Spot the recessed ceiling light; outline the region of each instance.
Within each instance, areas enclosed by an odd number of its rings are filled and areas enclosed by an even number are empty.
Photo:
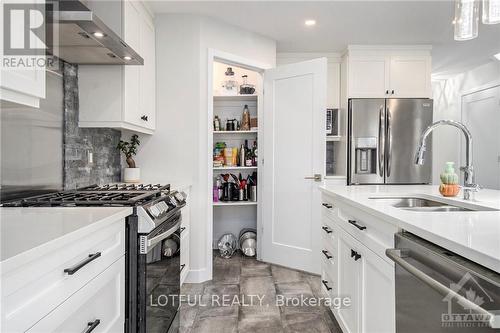
[[[305,20],[305,25],[308,26],[312,26],[316,25],[316,21],[311,19],[307,19],[309,20]]]
[[[123,59],[127,61],[133,60],[132,59],[132,57],[128,56],[124,56]]]
[[[500,61],[500,53],[498,53],[494,55],[495,58]]]
[[[98,38],[102,38],[106,35],[104,33],[100,32],[94,32],[93,35]]]

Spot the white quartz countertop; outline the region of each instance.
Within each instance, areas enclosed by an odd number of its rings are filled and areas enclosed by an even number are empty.
[[[370,185],[368,186],[324,186],[320,189],[335,198],[395,225],[420,237],[500,273],[500,191],[483,189],[476,193],[474,201],[464,201],[460,195],[454,198],[445,198],[440,195],[437,186],[423,185],[399,185]],[[406,210],[394,207],[382,200],[369,199],[378,196],[401,196],[420,197],[470,208],[474,205],[497,209],[496,211],[419,212]]]
[[[1,207],[0,212],[0,262],[3,262],[20,254],[34,249],[47,243],[58,239],[83,228],[91,228],[98,223],[112,222],[132,214],[132,207],[31,207],[27,208]]]

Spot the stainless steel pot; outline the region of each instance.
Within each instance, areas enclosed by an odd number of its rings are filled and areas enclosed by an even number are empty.
[[[220,238],[218,242],[218,246],[220,254],[221,257],[226,258],[230,258],[236,250],[237,248],[236,237],[232,234],[228,233],[230,234],[225,234]]]
[[[252,257],[256,255],[256,245],[257,239],[256,241],[257,236],[256,231],[257,230],[248,228],[246,229],[242,229],[240,233],[239,240],[240,249],[245,256],[247,256]]]

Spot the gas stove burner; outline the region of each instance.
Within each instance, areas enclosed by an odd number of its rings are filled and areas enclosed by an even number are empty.
[[[162,186],[161,184],[137,184],[119,183],[117,184],[95,185],[90,186],[77,189],[80,191],[169,191],[171,185],[166,185]]]

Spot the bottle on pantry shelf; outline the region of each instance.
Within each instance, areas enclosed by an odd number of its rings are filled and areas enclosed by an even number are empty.
[[[246,157],[247,147],[246,149],[245,145],[241,144],[240,148],[239,159],[239,166],[245,166]]]
[[[245,166],[250,167],[254,166],[253,165],[253,152],[248,147],[248,140],[245,140],[245,149],[246,153]]]
[[[252,149],[252,166],[257,166],[258,149],[257,148],[257,141],[254,141]]]
[[[245,105],[243,111],[241,123],[241,129],[242,131],[246,131],[250,130],[250,115],[248,105]]]
[[[221,123],[219,117],[216,115],[214,119],[214,131],[220,131],[221,129],[221,125],[220,127]]]

